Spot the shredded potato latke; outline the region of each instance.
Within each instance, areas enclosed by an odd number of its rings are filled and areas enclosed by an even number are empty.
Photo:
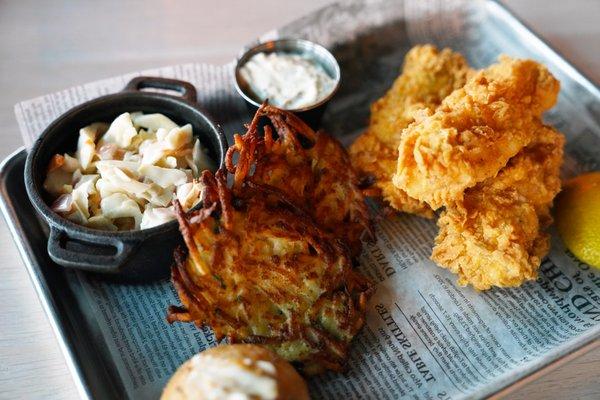
[[[347,153],[338,140],[323,132],[315,132],[299,118],[293,114],[265,104],[257,112],[245,135],[236,135],[226,157],[226,164],[228,171],[234,174],[235,189],[239,190],[245,182],[267,185],[281,190],[294,203],[308,212],[321,227],[349,245],[353,257],[360,255],[362,247],[361,237],[373,238],[373,229],[363,195],[358,187],[358,180]],[[259,119],[265,116],[271,123],[264,128],[264,136],[259,129]],[[240,156],[235,166],[232,159],[236,153]]]
[[[231,342],[258,343],[270,348],[308,374],[343,368],[351,341],[364,324],[367,300],[372,292],[372,284],[352,267],[352,254],[360,253],[360,236],[371,227],[363,196],[354,183],[355,178],[344,149],[332,138],[322,133],[315,133],[291,113],[264,105],[249,126],[246,135],[237,137],[227,156],[227,169],[221,169],[214,175],[207,171],[200,178],[206,189],[202,209],[185,214],[179,203],[175,205],[180,226],[188,251],[188,255],[181,249],[176,252],[176,262],[171,277],[183,306],[169,308],[169,322],[181,321],[210,326],[218,339],[226,338]],[[267,116],[270,122],[262,136],[257,133],[260,116]],[[233,174],[231,186],[227,185],[228,172]]]

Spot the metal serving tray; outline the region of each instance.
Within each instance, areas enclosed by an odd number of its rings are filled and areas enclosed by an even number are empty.
[[[20,149],[5,160],[0,168],[0,204],[4,216],[60,344],[82,398],[115,399],[127,397],[120,376],[111,366],[110,356],[93,313],[85,303],[81,286],[75,274],[60,267],[51,261],[46,251],[47,239],[47,226],[37,216],[26,195],[23,179],[26,150]],[[561,81],[570,98],[577,96],[588,117],[597,125],[600,121],[600,90],[502,6],[495,1],[482,1],[474,3],[487,18],[477,27],[478,20],[469,22],[486,38],[476,43],[462,43],[454,45],[451,37],[429,36],[425,27],[414,26],[408,30],[402,19],[392,26],[384,27],[373,35],[411,35],[411,41],[432,42],[438,46],[449,45],[462,52],[476,68],[492,61],[481,53],[509,52],[513,55],[534,57],[544,62]],[[324,124],[327,129],[340,137],[357,132],[364,127],[368,113],[368,104],[381,95],[396,75],[403,56],[409,46],[403,42],[396,50],[390,51],[391,44],[374,44],[373,37],[358,35],[335,47],[334,52],[341,64],[343,77],[346,83],[325,115]],[[557,111],[549,114],[549,120],[570,135],[569,130],[578,130],[577,143],[567,143],[567,149],[579,159],[579,167],[571,168],[570,173],[580,172],[577,168],[599,169],[595,152],[599,149],[600,138],[589,127],[589,120],[582,120],[578,126],[566,126],[560,113],[566,110],[572,115],[576,106],[568,99],[562,99]],[[307,21],[325,19],[332,15],[332,5],[301,19],[278,31],[279,36],[297,36],[311,38],[318,30],[304,30]],[[545,368],[593,346],[593,340],[572,347],[567,354],[548,362]],[[362,113],[343,115],[348,103],[361,104]],[[373,81],[350,78],[354,75],[378,75]],[[364,59],[370,57],[377,60],[372,68]],[[529,380],[540,373],[542,369],[519,380]],[[500,394],[518,382],[507,382]],[[361,90],[365,96],[351,96]],[[358,57],[364,62],[352,62]]]

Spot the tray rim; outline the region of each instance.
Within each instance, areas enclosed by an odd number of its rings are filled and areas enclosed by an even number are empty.
[[[45,277],[28,249],[31,247],[26,235],[20,234],[26,232],[22,227],[15,212],[11,197],[7,192],[5,183],[7,171],[17,158],[27,154],[26,146],[21,146],[4,158],[0,163],[0,210],[27,270],[31,282],[41,303],[47,318],[51,326],[72,377],[78,393],[82,399],[90,400],[94,398],[78,363],[73,350],[74,345],[65,332],[60,320],[55,300],[49,288]],[[578,69],[558,50],[543,39],[541,35],[520,17],[509,7],[500,0],[480,0],[483,7],[492,7],[498,16],[514,30],[527,36],[534,41],[537,47],[558,66],[574,80],[600,99],[600,84]],[[488,399],[500,399],[572,360],[582,356],[600,346],[600,335],[592,335],[589,339],[548,363],[532,371],[528,374],[488,395]],[[312,12],[315,13],[338,2],[333,2]]]
[[[19,232],[24,232],[14,210],[12,201],[6,190],[5,180],[8,168],[17,158],[27,154],[26,146],[21,146],[3,160],[0,164],[0,209],[7,224],[11,235],[16,245],[22,260],[27,270],[30,281],[34,287],[57,341],[80,397],[87,400],[93,399],[88,386],[84,385],[84,378],[72,349],[73,344],[67,336],[59,320],[58,311],[54,298],[47,284],[45,277],[31,256],[31,252],[26,249],[31,246],[25,235],[20,235]]]

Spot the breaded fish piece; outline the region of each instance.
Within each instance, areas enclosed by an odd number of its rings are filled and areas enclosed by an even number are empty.
[[[371,106],[371,116],[368,130],[353,143],[349,150],[354,165],[363,180],[372,180],[373,184],[365,193],[373,197],[382,197],[384,201],[396,210],[420,215],[431,218],[434,212],[423,202],[410,197],[402,190],[395,187],[392,183],[391,178],[396,169],[398,154],[398,147],[403,129],[413,122],[415,112],[421,109],[433,109],[440,104],[442,100],[454,90],[464,85],[470,70],[464,58],[448,49],[438,51],[432,44],[413,47],[406,55],[401,75],[395,81],[386,94]]]
[[[315,132],[294,114],[268,105],[263,105],[257,112],[245,135],[234,135],[234,143],[228,151],[226,163],[229,172],[234,174],[236,188],[250,181],[255,184],[266,185],[282,192],[299,207],[305,209],[322,228],[347,244],[353,257],[359,256],[362,249],[361,237],[373,237],[372,224],[363,194],[358,187],[358,179],[350,161],[349,155],[337,139],[323,132]],[[257,123],[262,116],[268,118],[271,125],[266,125],[262,133]],[[238,162],[234,163],[234,154],[239,154]]]
[[[240,342],[260,344],[271,349],[309,374],[321,372],[328,369],[343,370],[350,343],[365,322],[366,302],[372,291],[371,283],[353,268],[348,249],[332,236],[316,225],[310,215],[298,208],[281,192],[268,190],[251,182],[237,189],[228,187],[225,170],[219,170],[215,176],[205,170],[201,178],[206,190],[202,208],[186,215],[179,204],[175,202],[180,229],[188,249],[188,257],[182,252],[176,253],[176,264],[172,270],[172,279],[183,306],[169,307],[168,321],[194,322],[199,327],[207,325],[213,329],[217,340],[226,337],[232,343]]]
[[[390,147],[378,139],[371,131],[367,131],[356,139],[349,150],[352,161],[358,172],[361,176],[362,181],[365,182],[363,192],[367,196],[383,200],[387,204],[398,211],[419,215],[426,218],[433,218],[433,212],[427,204],[410,197],[402,190],[395,187],[392,182],[391,178],[396,167],[398,154],[397,147]]]
[[[459,276],[459,285],[470,285],[479,290],[488,289],[493,286],[506,287],[518,286],[525,281],[535,279],[541,260],[550,249],[549,236],[544,230],[552,223],[549,210],[556,195],[560,189],[559,171],[563,158],[564,136],[551,128],[543,126],[538,122],[534,141],[512,158],[496,177],[489,178],[465,192],[463,199],[447,207],[438,220],[439,231],[431,259]]]
[[[434,209],[461,200],[466,189],[495,175],[514,156],[534,139],[537,133],[536,124],[542,113],[556,103],[560,84],[543,65],[531,60],[522,60],[501,56],[498,63],[478,72],[461,88],[456,90],[442,101],[441,105],[433,112],[425,110],[402,134],[396,173],[393,178],[394,185],[412,197],[425,202]]]

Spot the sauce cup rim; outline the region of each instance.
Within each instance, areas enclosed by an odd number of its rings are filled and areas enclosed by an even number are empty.
[[[240,75],[240,70],[250,58],[259,53],[266,53],[287,52],[295,50],[299,50],[301,54],[305,54],[320,65],[327,70],[324,65],[323,59],[327,59],[334,72],[333,77],[335,84],[328,94],[318,101],[302,108],[285,108],[285,110],[296,113],[308,111],[319,107],[329,101],[335,94],[339,88],[341,79],[341,73],[339,65],[336,59],[330,51],[320,44],[305,39],[285,38],[271,40],[259,43],[248,48],[244,48],[236,60],[236,64],[234,72],[234,82],[235,88],[239,95],[246,101],[256,107],[262,106],[255,98],[244,90],[245,85],[243,80]]]

